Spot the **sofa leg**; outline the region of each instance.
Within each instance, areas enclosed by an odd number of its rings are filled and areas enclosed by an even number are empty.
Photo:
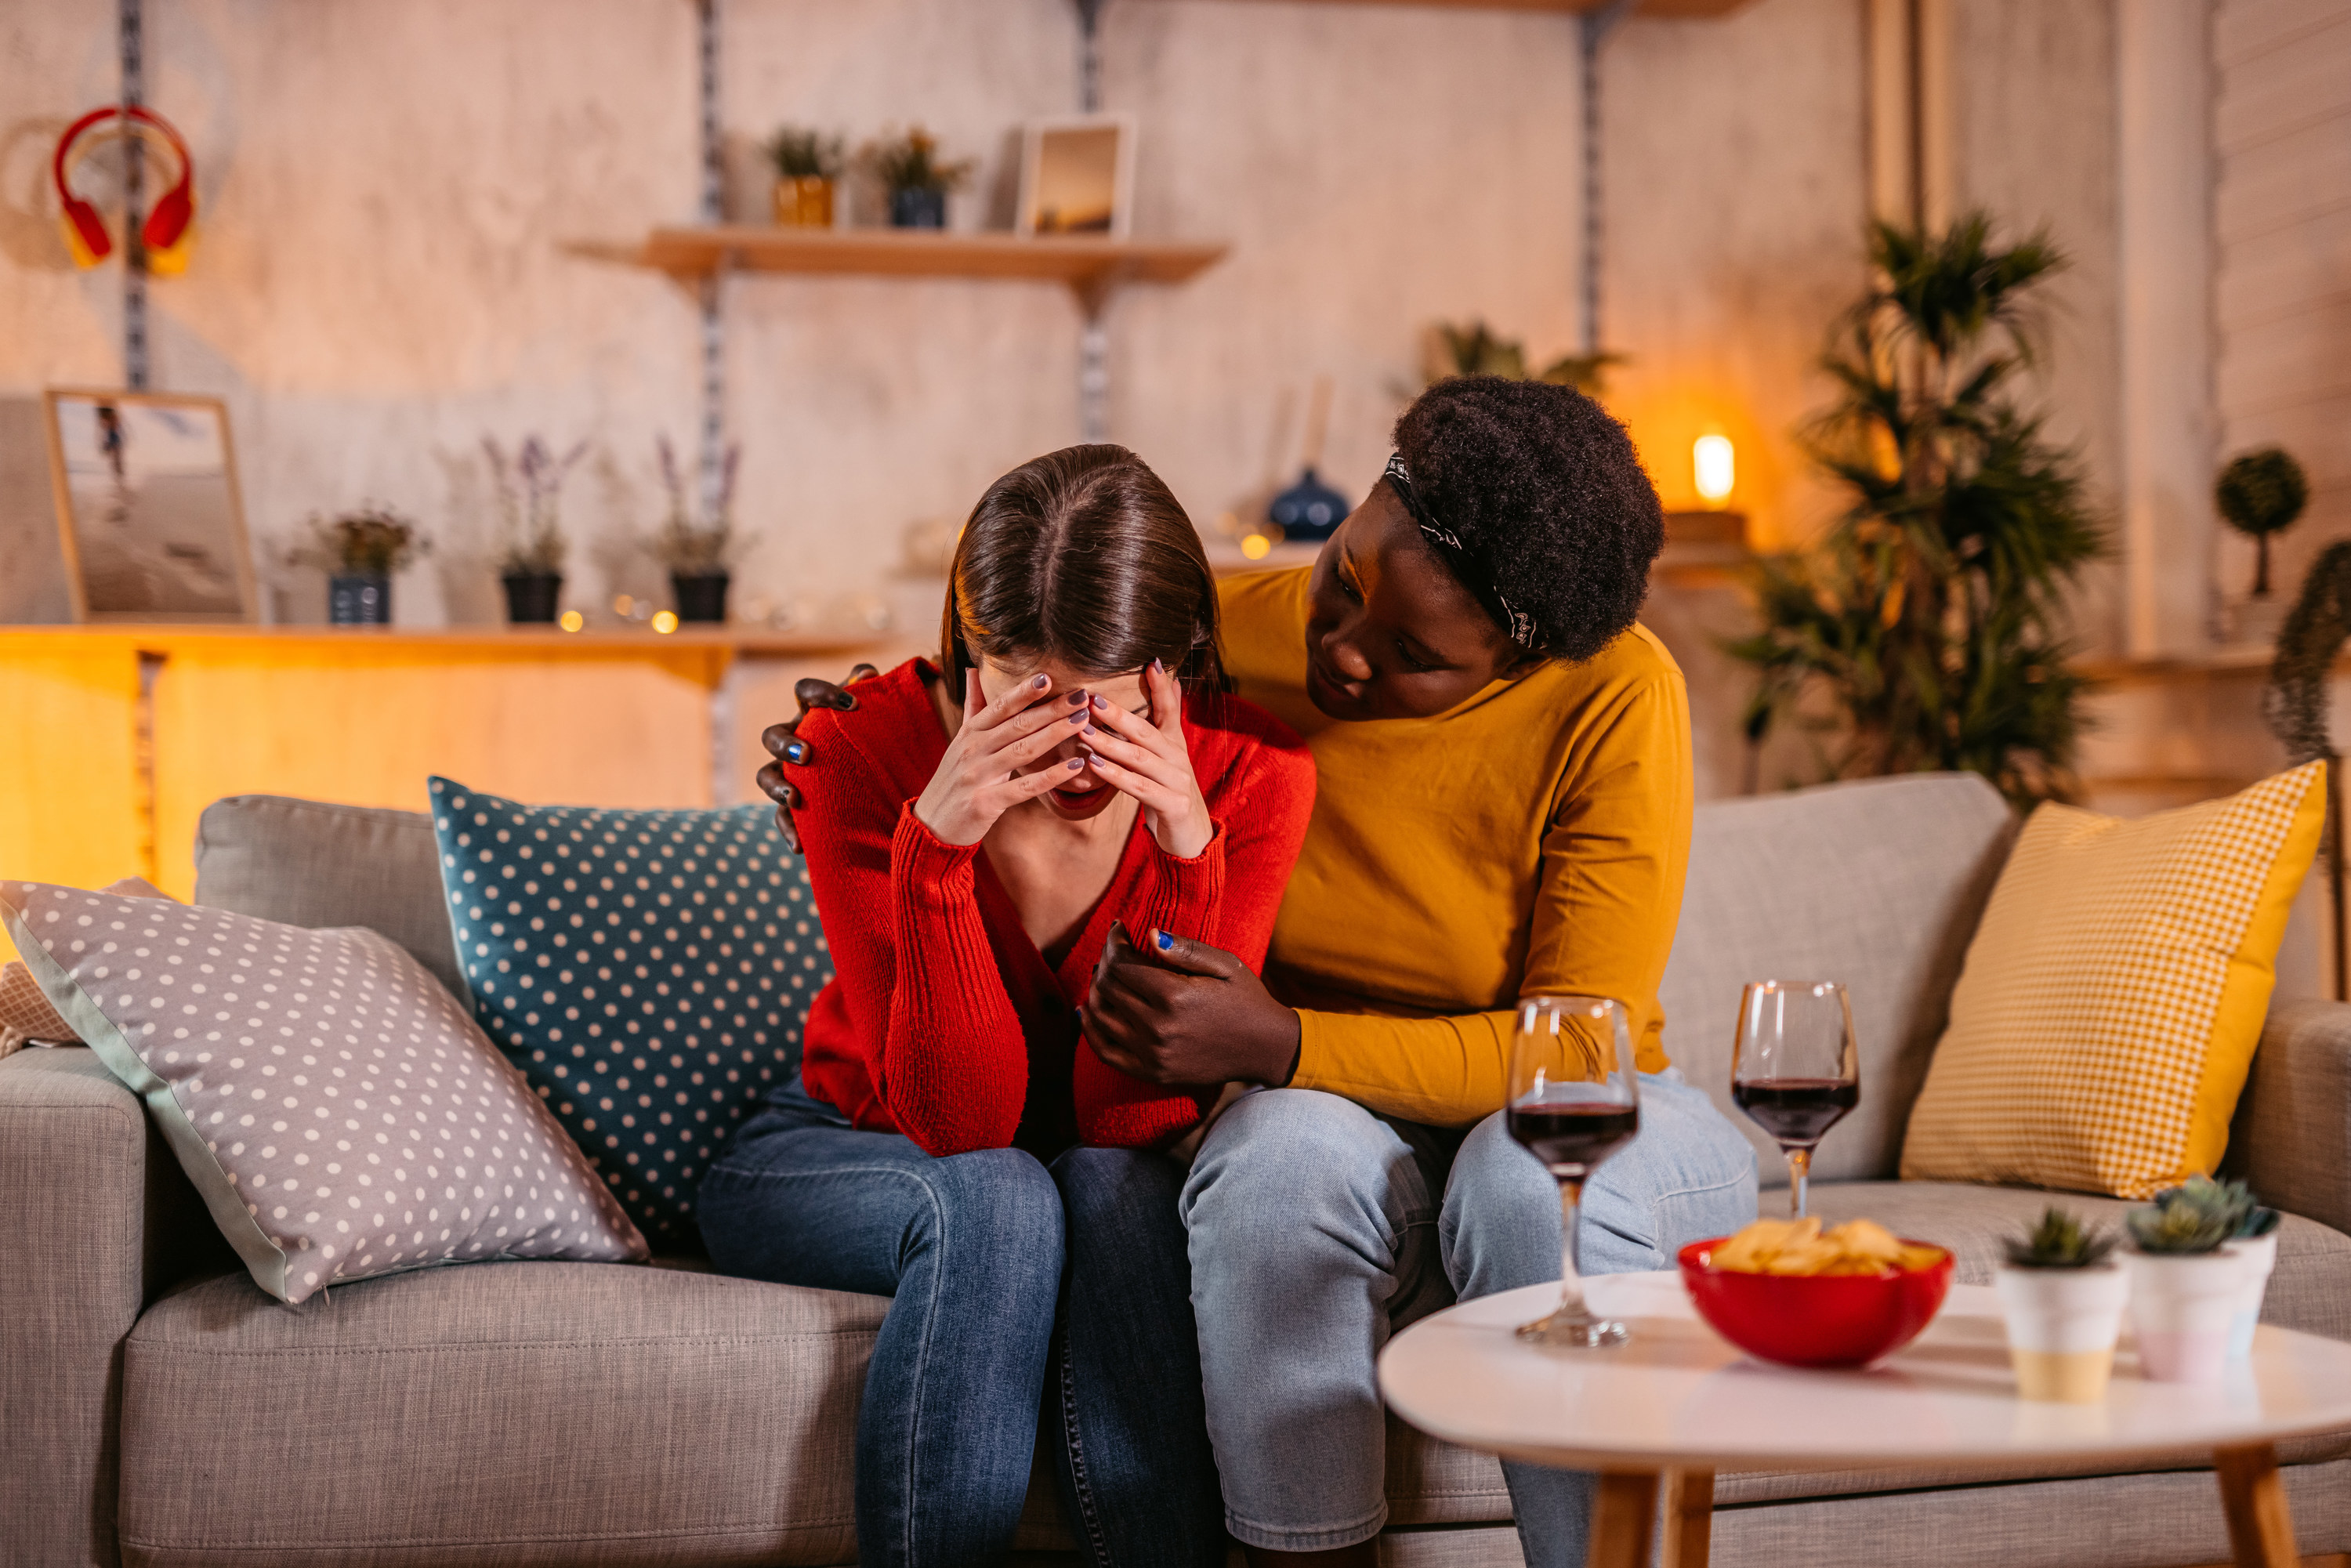
[[[2273,1446],[2266,1443],[2249,1447],[2221,1448],[2216,1451],[2216,1469],[2237,1568],[2298,1568],[2300,1563],[2286,1497]]]

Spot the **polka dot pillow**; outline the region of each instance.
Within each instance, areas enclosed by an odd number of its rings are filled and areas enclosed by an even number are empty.
[[[389,939],[363,928],[309,930],[206,908],[31,883],[0,883],[0,917],[49,1002],[113,1074],[142,1097],[172,1152],[262,1290],[294,1303],[331,1284],[439,1264],[501,1258],[643,1261],[648,1248],[569,1137],[440,983]]]
[[[456,947],[482,1026],[548,1103],[658,1251],[700,1250],[694,1195],[715,1154],[765,1092],[793,1071],[808,1008],[833,971],[802,867],[785,849],[768,806],[664,811],[521,805],[435,777],[430,786]]]

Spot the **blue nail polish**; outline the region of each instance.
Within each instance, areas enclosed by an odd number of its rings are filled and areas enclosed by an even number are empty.
[[[795,764],[804,763],[808,755],[808,747],[805,742],[795,740],[789,743],[784,749],[784,754],[787,760]]]
[[[1162,951],[1171,951],[1173,945],[1174,938],[1164,931],[1157,934],[1157,945]]]

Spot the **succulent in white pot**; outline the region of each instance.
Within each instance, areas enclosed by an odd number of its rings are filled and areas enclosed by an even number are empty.
[[[1996,1270],[1994,1283],[2001,1306],[2021,1398],[2090,1405],[2105,1398],[2129,1287],[2128,1276],[2110,1256],[2118,1239],[2110,1233],[2092,1232],[2074,1214],[2052,1206],[2031,1232],[2004,1240],[2005,1260]]]
[[[2144,1376],[2153,1381],[2199,1384],[2218,1383],[2223,1376],[2233,1323],[2248,1274],[2246,1258],[2230,1246],[2253,1206],[2241,1183],[2218,1183],[2199,1176],[2126,1217],[2135,1249],[2125,1259],[2131,1276],[2130,1314]]]
[[[2280,1219],[2278,1210],[2254,1206],[2244,1218],[2228,1249],[2240,1256],[2245,1274],[2231,1324],[2229,1354],[2233,1360],[2249,1356],[2276,1254]]]

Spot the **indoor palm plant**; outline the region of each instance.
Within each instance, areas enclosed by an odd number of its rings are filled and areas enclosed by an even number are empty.
[[[1729,645],[1761,675],[1748,714],[1748,738],[1759,746],[1775,722],[1791,718],[1814,734],[1821,772],[1833,779],[1948,768],[1980,772],[2017,802],[2069,795],[2083,680],[2069,668],[2062,598],[2081,567],[2105,549],[2074,462],[2012,399],[2011,382],[2033,357],[2026,308],[2032,291],[2065,262],[2043,235],[1998,248],[1988,216],[1976,213],[1938,234],[1874,223],[1868,235],[1876,282],[1839,323],[1822,363],[1843,394],[1807,433],[1806,447],[1849,497],[1849,507],[1815,549],[1765,562],[1758,570],[1761,630]]]

